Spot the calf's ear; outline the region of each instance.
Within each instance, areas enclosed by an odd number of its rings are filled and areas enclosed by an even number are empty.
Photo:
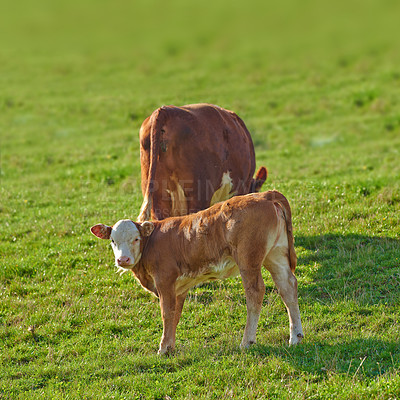
[[[154,225],[152,222],[146,221],[141,224],[140,223],[140,227],[141,235],[144,236],[150,236],[154,229]]]
[[[92,234],[101,239],[110,239],[110,237],[112,229],[111,227],[103,224],[99,224],[92,226],[91,229]]]

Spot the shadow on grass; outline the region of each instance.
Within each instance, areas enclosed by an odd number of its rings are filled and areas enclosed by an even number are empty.
[[[400,297],[400,240],[380,237],[371,237],[363,235],[352,234],[348,235],[329,234],[314,236],[296,236],[296,247],[298,255],[298,263],[297,276],[306,275],[311,284],[305,285],[300,285],[299,290],[303,298],[307,301],[319,301],[323,303],[330,303],[345,300],[351,300],[363,305],[372,305],[380,303],[395,305]]]
[[[187,367],[190,367],[194,362],[194,360],[190,358],[182,358],[182,357],[179,351],[176,351],[171,354],[161,356],[156,354],[148,358],[136,359],[132,361],[136,373],[161,373],[159,374],[168,373],[175,373]]]
[[[333,345],[329,345],[325,343],[316,343],[302,344],[294,348],[257,345],[247,350],[251,355],[264,357],[268,359],[272,356],[277,358],[281,361],[293,366],[298,371],[305,372],[322,377],[330,373],[343,374],[351,378],[356,376],[367,378],[374,378],[387,373],[398,371],[400,367],[400,345],[399,341],[385,341],[372,338],[366,339],[357,339],[344,341],[342,344]]]

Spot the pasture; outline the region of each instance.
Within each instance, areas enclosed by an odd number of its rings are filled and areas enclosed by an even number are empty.
[[[223,399],[286,399],[400,399],[400,64],[398,18],[400,9],[393,1],[337,2],[323,6],[315,0],[301,6],[291,1],[272,7],[268,2],[254,1],[241,5],[205,1],[196,5],[177,0],[168,5],[157,0],[146,2],[42,1],[35,3],[26,1],[0,6],[0,130],[1,134],[0,273],[0,399]],[[257,336],[258,343],[245,352],[238,349],[246,319],[245,298],[240,278],[200,286],[189,293],[177,331],[177,352],[169,358],[156,355],[162,327],[158,300],[144,291],[130,274],[116,275],[111,247],[91,235],[89,228],[97,222],[111,224],[122,218],[136,218],[141,204],[138,130],[143,119],[162,104],[181,105],[207,101],[235,111],[244,120],[254,139],[257,167],[265,165],[270,173],[263,189],[278,189],[289,199],[292,208],[296,251],[298,256],[299,301],[305,337],[300,347],[288,347],[288,315],[268,273],[264,273],[267,288]]]

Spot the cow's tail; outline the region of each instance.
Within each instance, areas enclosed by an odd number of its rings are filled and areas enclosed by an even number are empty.
[[[291,270],[294,274],[295,269],[297,265],[297,258],[294,246],[294,241],[292,221],[291,209],[288,201],[284,195],[277,191],[271,191],[267,193],[267,198],[271,200],[275,203],[277,203],[281,206],[284,216],[286,224],[286,228],[288,241],[288,250],[289,262]]]
[[[166,116],[165,107],[161,107],[153,112],[150,118],[150,161],[147,184],[143,203],[138,218],[138,222],[143,222],[150,219],[153,200],[154,185],[156,173],[156,169],[160,148],[160,144],[162,132],[162,128],[165,122]]]

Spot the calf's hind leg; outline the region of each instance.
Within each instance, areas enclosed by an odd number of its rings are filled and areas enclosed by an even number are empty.
[[[290,337],[289,344],[292,345],[300,343],[304,336],[303,333],[298,302],[297,285],[297,280],[290,268],[288,258],[286,253],[284,253],[282,248],[277,248],[270,252],[263,263],[269,271],[283,301],[287,309],[290,323]]]
[[[243,338],[241,344],[241,348],[247,348],[256,342],[256,332],[261,311],[263,299],[265,292],[265,287],[261,273],[261,265],[250,268],[248,267],[244,268],[240,268],[241,275],[245,291],[247,311],[247,320]]]

